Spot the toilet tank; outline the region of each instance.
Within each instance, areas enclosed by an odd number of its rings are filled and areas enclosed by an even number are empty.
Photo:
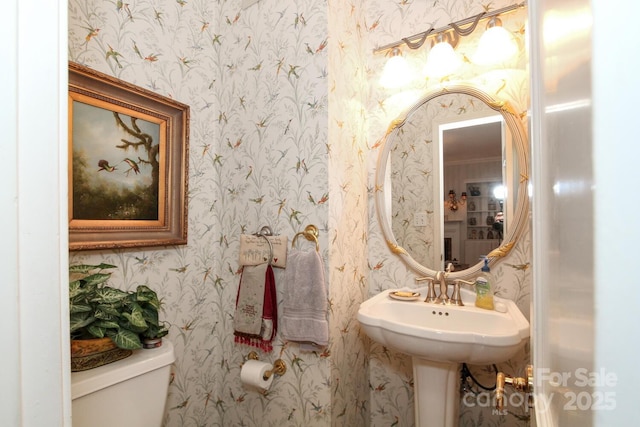
[[[170,377],[170,367],[175,359],[173,344],[164,338],[162,346],[157,348],[136,350],[129,357],[94,369],[71,373],[72,423],[72,427],[158,427],[162,424]]]

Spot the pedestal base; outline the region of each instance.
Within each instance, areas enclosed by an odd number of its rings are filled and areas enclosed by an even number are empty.
[[[415,423],[416,427],[454,427],[458,425],[459,388],[459,379],[460,363],[449,363],[435,362],[413,357],[414,391]]]

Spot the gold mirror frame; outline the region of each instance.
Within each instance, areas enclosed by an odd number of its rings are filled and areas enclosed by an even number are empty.
[[[488,255],[491,266],[495,266],[498,262],[508,255],[519,239],[528,223],[529,201],[528,191],[529,169],[529,153],[527,136],[521,119],[508,102],[496,100],[492,96],[470,84],[455,84],[436,90],[428,92],[416,103],[397,118],[392,121],[384,137],[384,143],[378,158],[375,180],[376,191],[375,196],[376,210],[385,240],[391,252],[397,255],[411,268],[422,276],[435,277],[437,271],[418,263],[403,247],[399,246],[391,227],[391,220],[388,216],[385,207],[387,194],[391,189],[385,187],[385,179],[387,167],[397,134],[405,123],[416,110],[428,102],[440,96],[452,94],[460,94],[472,96],[480,100],[493,110],[501,114],[511,134],[520,176],[518,185],[517,200],[512,222],[506,233],[502,245],[492,251]],[[483,263],[481,261],[467,269],[453,272],[448,276],[450,280],[459,279],[467,279],[473,277],[479,273]]]

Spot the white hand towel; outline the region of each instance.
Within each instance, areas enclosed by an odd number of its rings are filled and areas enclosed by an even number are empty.
[[[321,256],[316,250],[310,250],[304,251],[293,247],[288,255],[287,266],[285,272],[283,307],[283,312],[280,324],[283,339],[291,341],[313,343],[319,346],[324,346],[328,345],[327,298],[327,291],[324,278],[324,269]]]

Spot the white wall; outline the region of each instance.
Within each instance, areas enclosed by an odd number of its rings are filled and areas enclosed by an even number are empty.
[[[3,383],[0,389],[0,424],[6,426],[46,426],[69,425],[68,360],[68,325],[66,300],[67,266],[66,193],[66,2],[52,1],[22,0],[3,4],[2,25],[3,42],[0,48],[3,60],[2,75],[0,82],[2,110],[0,125],[3,130],[3,159],[0,171],[0,220],[3,226],[0,254],[0,322],[3,326],[3,340],[0,363],[3,368]]]

